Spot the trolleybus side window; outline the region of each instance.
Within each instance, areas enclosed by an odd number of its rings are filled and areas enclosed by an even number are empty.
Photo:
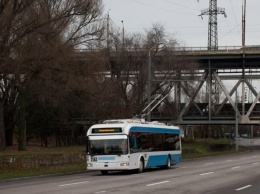
[[[146,151],[159,151],[176,150],[180,150],[180,143],[179,134],[169,134],[161,133],[137,132],[133,132],[135,133],[130,133],[130,148],[131,153]]]

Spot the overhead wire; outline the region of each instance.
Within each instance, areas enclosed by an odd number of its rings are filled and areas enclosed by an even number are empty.
[[[200,11],[206,8],[202,8],[200,5],[199,0],[197,4],[196,2],[196,4],[199,8]],[[205,24],[205,20],[202,20],[202,22],[205,28],[208,26],[206,21],[206,23]],[[198,15],[199,17],[199,14]]]
[[[184,8],[198,11],[200,9],[191,8],[193,7],[189,7],[185,5],[184,5],[174,2],[168,0],[164,0],[166,3],[179,6],[179,7],[183,7]]]
[[[235,19],[235,24],[236,24],[234,28],[231,29],[231,27],[229,23],[229,20],[227,19],[225,20],[226,24],[227,22],[228,32],[224,33],[224,35],[223,35],[218,39],[220,40],[227,36],[228,35],[232,32],[236,30],[237,29],[239,30],[239,25],[240,27],[241,23],[238,24],[236,17],[236,15],[234,11],[233,5],[231,1],[232,0],[229,0],[230,5]],[[229,37],[232,41],[235,46],[235,42],[233,36],[232,36],[230,37]],[[238,34],[240,34],[240,33],[238,30]],[[228,18],[230,17],[232,16],[228,16]]]
[[[172,14],[185,15],[189,15],[199,17],[197,16],[201,13],[195,14],[196,11],[202,10],[201,8],[201,4],[199,1],[197,4],[197,0],[191,0],[195,2],[197,7],[192,7],[182,2],[184,2],[185,1],[168,0],[164,0],[162,1],[170,5],[172,5],[166,8],[161,6],[157,6],[153,5],[152,1],[147,1],[145,2],[141,0],[127,0],[133,3],[141,5],[147,7],[165,12],[168,12]],[[238,22],[237,13],[235,12],[234,5],[232,1],[232,0],[227,1],[229,2],[225,2],[227,6],[228,3],[230,8],[229,14],[232,13],[225,22],[227,23],[226,28],[228,29],[224,29],[222,28],[226,26],[225,25],[219,25],[219,27],[223,29],[221,33],[221,37],[218,39],[222,40],[227,36],[231,34],[232,33],[236,32],[241,35],[241,22]],[[203,29],[200,27],[196,27],[186,26],[179,27],[175,26],[174,28],[164,28],[167,30],[180,29],[178,30],[185,29]],[[173,7],[178,7],[191,10],[194,10],[194,13],[190,11],[188,13],[185,11],[175,11],[174,9],[170,9]],[[230,25],[230,20],[228,19],[232,17],[232,14],[235,22],[235,27],[234,25]],[[208,20],[203,20],[203,24],[206,29],[208,26]],[[129,28],[125,27],[125,29],[132,30],[138,30],[142,29],[143,31],[143,28]],[[185,32],[181,34],[190,34],[199,33],[197,32],[193,32],[189,31],[191,32]],[[233,43],[235,42],[234,37],[231,36],[230,39]],[[113,22],[116,26],[120,28],[114,21]],[[208,33],[207,29],[204,34]],[[257,27],[260,24],[256,24]],[[187,24],[191,25],[189,23],[186,23]],[[184,26],[185,22],[183,22]]]
[[[232,0],[229,0],[232,10],[234,17],[236,25],[237,24],[240,22],[237,22],[236,13],[235,15],[234,7],[232,3]],[[237,28],[239,32],[240,33],[242,32],[240,30],[242,29]]]
[[[175,11],[169,9],[165,9],[160,7],[153,6],[149,4],[137,1],[138,0],[128,0],[130,1],[134,3],[135,3],[145,6],[150,7],[156,9],[160,9],[158,10],[169,12],[173,14],[174,14],[191,15],[197,17],[199,13],[195,13],[193,14],[185,12],[181,12]],[[190,7],[179,3],[173,2],[166,0],[164,0],[165,2],[169,4],[176,5],[179,7],[182,7],[187,9],[191,9],[195,11],[199,11],[199,9]],[[182,28],[191,28],[189,27],[175,27],[179,29]],[[201,27],[191,27],[194,28],[198,28],[198,29]],[[141,29],[139,28],[134,28],[137,29]],[[165,28],[168,29],[170,28]],[[132,27],[131,29],[133,29]]]
[[[241,23],[237,25],[233,28],[232,29],[228,29],[230,30],[224,34],[224,35],[219,38],[219,40],[223,39],[223,38],[232,32],[239,26],[241,26],[239,25],[243,23]],[[232,37],[233,36],[231,36],[233,44],[235,45],[234,41]]]
[[[138,4],[149,7],[163,11],[170,12],[171,14],[175,14],[188,15],[194,15],[194,14],[179,12],[180,11],[175,11],[168,9],[162,8],[157,6],[153,6],[148,4],[139,2],[136,0],[129,0],[131,1]]]

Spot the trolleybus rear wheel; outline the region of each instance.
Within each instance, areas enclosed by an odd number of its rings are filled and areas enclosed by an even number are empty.
[[[169,156],[168,155],[167,164],[166,168],[169,169],[171,166],[171,157]]]
[[[167,165],[162,166],[159,168],[165,169],[169,169],[171,166],[171,156],[169,155],[167,159]]]
[[[139,164],[138,173],[142,173],[144,169],[144,164],[143,159],[140,159]]]

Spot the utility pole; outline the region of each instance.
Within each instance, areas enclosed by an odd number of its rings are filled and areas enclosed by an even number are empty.
[[[106,36],[107,40],[107,55],[108,65],[111,75],[111,79],[112,81],[115,77],[113,70],[113,68],[111,62],[110,47],[110,27],[109,23],[110,21],[110,17],[109,13],[110,9],[109,8],[107,15],[107,22],[106,31],[107,35],[106,33],[107,37]]]
[[[109,25],[110,19],[109,12],[108,10],[107,19],[107,27],[106,31],[107,35],[107,49],[109,50],[110,37],[109,34],[110,33],[109,30]],[[109,10],[110,10],[110,9],[109,8]]]
[[[151,120],[151,84],[152,80],[151,79],[152,75],[150,74],[152,74],[151,65],[151,50],[155,47],[163,43],[160,42],[159,43],[155,43],[148,51],[148,57],[147,74],[147,78],[148,76],[147,83],[148,81],[147,86],[147,105],[148,103],[147,118],[148,122],[152,121]]]
[[[122,25],[122,46],[124,51],[125,40],[123,39],[125,39],[124,34],[124,25],[123,20],[121,21]]]
[[[238,105],[238,101],[237,97],[238,99],[237,92],[237,88],[236,91],[236,99],[235,104],[236,102],[235,118],[235,131],[236,135],[235,133],[236,136],[235,137],[236,151],[239,151],[238,142],[238,116],[239,118],[238,110],[239,112]]]
[[[244,49],[245,45],[245,28],[246,18],[245,20],[246,16],[246,0],[244,0],[244,2],[242,6],[242,46]]]
[[[217,5],[217,0],[209,0],[209,9],[206,9],[202,10],[200,15],[198,16],[209,15],[208,30],[208,50],[217,50],[218,48],[218,39],[217,20],[217,16],[218,14],[222,14],[226,17],[225,9],[223,8],[218,8]]]
[[[244,82],[245,78],[245,23],[246,7],[246,0],[241,0],[243,1],[242,8],[242,40],[243,56],[243,60],[242,77],[243,80],[242,85],[242,115],[245,115],[245,80]]]

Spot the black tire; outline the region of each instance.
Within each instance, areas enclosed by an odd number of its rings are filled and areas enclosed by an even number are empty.
[[[169,155],[167,161],[167,166],[166,167],[167,169],[171,168],[171,157]]]
[[[142,173],[144,169],[144,163],[143,159],[140,159],[139,166],[137,171],[138,173]]]
[[[172,168],[171,167],[171,159],[170,154],[167,159],[167,165],[162,166],[159,168],[166,169]]]
[[[108,174],[108,170],[101,170],[101,172],[103,175],[107,175]]]

